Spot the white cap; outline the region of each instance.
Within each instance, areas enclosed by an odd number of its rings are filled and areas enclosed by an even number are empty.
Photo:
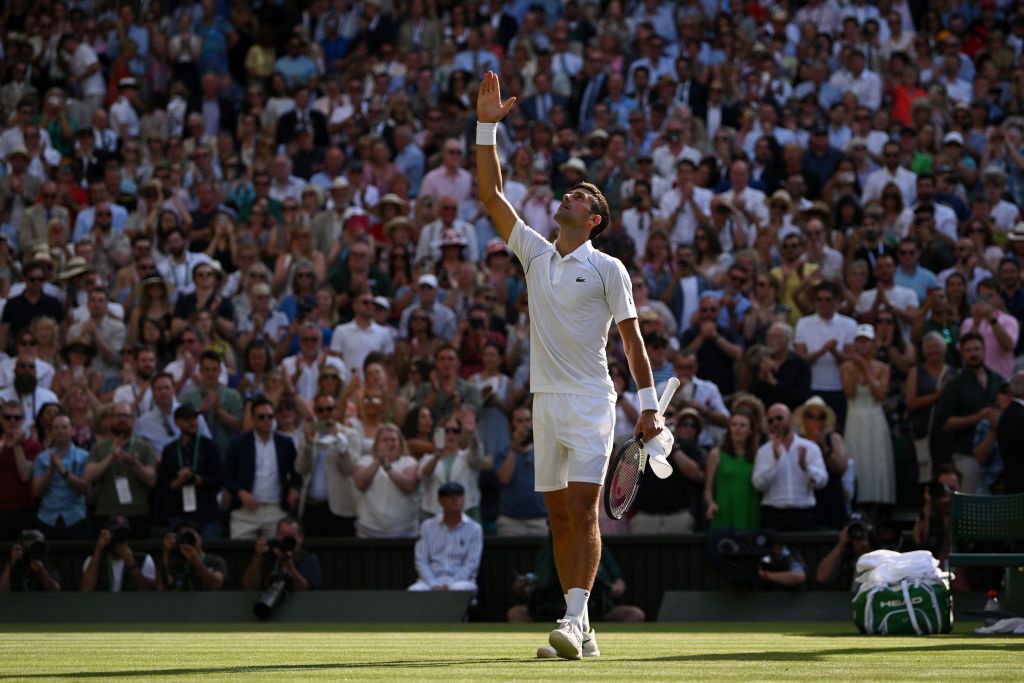
[[[964,140],[961,134],[955,131],[951,131],[946,134],[943,139],[943,144],[948,144],[954,142],[962,146],[964,145]]]
[[[427,273],[420,276],[417,282],[418,285],[426,285],[436,290],[439,286],[438,280],[436,276],[429,273]]]
[[[382,296],[378,295],[373,298],[373,303],[376,305],[389,311],[391,310],[391,306],[390,302],[387,297]]]
[[[855,334],[855,339],[860,338],[865,338],[871,340],[875,340],[875,330],[873,326],[865,323],[857,326]]]

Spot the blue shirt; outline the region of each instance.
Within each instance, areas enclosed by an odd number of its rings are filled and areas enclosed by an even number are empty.
[[[920,266],[918,266],[913,274],[906,273],[901,267],[897,267],[894,280],[897,285],[912,289],[917,293],[919,301],[923,302],[926,298],[928,289],[937,286],[937,279],[935,274]]]
[[[523,519],[542,518],[548,516],[542,493],[534,491],[535,477],[534,460],[535,456],[533,448],[526,452],[519,451],[516,461],[513,477],[509,483],[502,485],[500,496],[500,514],[516,519]],[[508,450],[495,455],[495,469],[499,469],[508,454]]]
[[[737,319],[742,322],[747,311],[751,308],[750,300],[741,294],[733,295],[733,297],[736,302],[735,311]],[[719,317],[717,323],[720,326],[731,330],[733,327],[730,321],[729,311],[723,303],[720,308]],[[726,296],[725,290],[710,290],[702,293],[701,296],[713,296],[720,301]]]
[[[313,61],[308,57],[304,55],[293,57],[286,55],[277,60],[274,67],[274,71],[283,75],[291,88],[300,83],[308,83],[309,79],[316,75],[316,67]]]
[[[37,516],[40,521],[49,526],[56,526],[58,518],[62,518],[66,526],[71,526],[86,519],[86,501],[84,495],[74,490],[67,481],[55,471],[51,478],[49,487],[40,500]],[[80,477],[84,477],[84,471],[89,455],[87,451],[72,444],[63,459],[63,464],[70,473]],[[50,464],[52,449],[46,449],[37,456],[33,463],[33,477],[40,477],[45,473]]]
[[[422,150],[415,144],[409,144],[397,153],[394,163],[406,176],[410,184],[409,196],[416,197],[424,175],[425,163],[425,156]]]

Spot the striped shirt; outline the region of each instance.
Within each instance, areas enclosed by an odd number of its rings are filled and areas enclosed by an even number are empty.
[[[455,580],[475,581],[480,564],[482,552],[482,526],[464,514],[456,528],[450,529],[444,522],[443,513],[422,522],[420,529],[420,535],[415,546],[415,559],[416,569],[420,580],[431,586]]]

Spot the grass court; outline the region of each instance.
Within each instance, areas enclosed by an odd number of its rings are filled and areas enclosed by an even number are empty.
[[[953,635],[921,637],[861,637],[850,623],[798,624],[739,623],[598,625],[601,658],[582,661],[535,660],[535,649],[546,642],[545,625],[477,624],[387,627],[270,625],[98,626],[4,626],[0,639],[0,680],[118,681],[219,680],[444,680],[584,680],[588,681],[833,679],[838,680],[1024,680],[1024,638],[973,635],[974,623],[956,623]]]

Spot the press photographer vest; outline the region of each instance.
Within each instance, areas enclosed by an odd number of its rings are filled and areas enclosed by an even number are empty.
[[[101,560],[98,570],[95,591],[100,592],[111,592],[111,588],[113,584],[113,569],[109,554],[104,553]],[[121,592],[133,592],[138,590],[133,574],[125,567],[122,574]],[[132,553],[133,559],[135,565],[141,570],[147,556],[143,553]]]

